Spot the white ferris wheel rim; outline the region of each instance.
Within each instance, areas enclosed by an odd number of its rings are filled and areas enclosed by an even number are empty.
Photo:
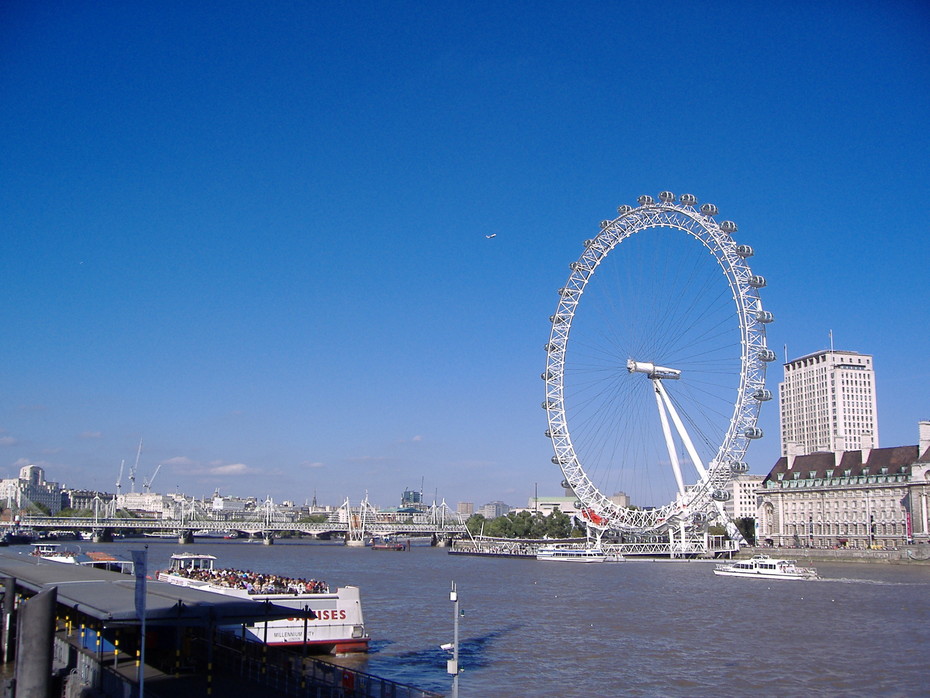
[[[761,402],[772,397],[764,388],[765,365],[774,359],[774,353],[766,347],[765,326],[773,316],[763,309],[758,289],[766,284],[763,278],[753,274],[746,260],[753,253],[750,247],[736,244],[731,235],[738,229],[731,221],[716,222],[717,206],[705,204],[698,209],[696,197],[686,194],[677,199],[671,192],[661,192],[658,203],[649,196],[639,197],[639,207],[621,206],[615,219],[602,221],[598,236],[586,241],[582,256],[570,265],[571,273],[565,285],[559,291],[559,301],[556,312],[550,319],[552,324],[549,341],[545,346],[547,356],[546,371],[541,375],[546,384],[547,435],[553,444],[553,462],[560,467],[568,487],[574,492],[589,522],[599,527],[632,532],[661,531],[676,521],[702,522],[720,506],[713,500],[721,496],[734,473],[745,470],[744,456],[750,441],[762,435],[756,426]],[[705,476],[690,484],[687,496],[649,510],[621,507],[602,493],[585,471],[573,444],[566,414],[564,382],[567,345],[578,304],[586,286],[603,260],[624,240],[635,234],[652,228],[672,228],[694,237],[711,253],[724,273],[732,294],[739,327],[741,347],[739,384],[729,425],[715,456],[708,465]]]

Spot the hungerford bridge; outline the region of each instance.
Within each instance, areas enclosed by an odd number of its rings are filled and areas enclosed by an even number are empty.
[[[72,531],[98,542],[110,541],[117,534],[144,534],[157,537],[176,537],[180,544],[192,544],[196,536],[214,536],[233,533],[259,539],[270,546],[281,533],[344,538],[347,545],[362,546],[370,539],[414,537],[430,537],[435,545],[450,546],[457,539],[462,542],[461,551],[502,554],[514,553],[519,549],[534,549],[546,541],[522,539],[504,539],[470,535],[460,514],[452,511],[444,501],[416,513],[379,512],[365,498],[358,507],[352,507],[347,499],[343,505],[329,514],[326,521],[318,523],[293,521],[280,512],[269,498],[256,510],[235,518],[218,519],[197,501],[187,502],[177,518],[143,518],[129,515],[125,510],[117,510],[114,501],[105,502],[99,498],[95,501],[94,516],[82,517],[20,516],[16,525],[0,522],[0,535],[16,526],[47,531]],[[657,536],[604,545],[605,549],[628,556],[673,557],[732,554],[738,550],[738,544],[715,536],[701,544]]]
[[[196,534],[202,535],[232,533],[258,538],[268,545],[281,533],[296,533],[324,537],[334,535],[345,538],[347,544],[362,545],[366,539],[396,536],[430,536],[440,543],[446,544],[455,536],[467,535],[463,517],[450,509],[444,501],[418,513],[385,513],[377,511],[365,498],[359,507],[351,507],[348,498],[340,508],[329,514],[327,521],[319,523],[291,521],[279,511],[269,499],[257,510],[235,518],[218,519],[196,502],[187,503],[177,518],[143,518],[130,516],[124,511],[117,511],[114,502],[95,501],[94,517],[19,516],[18,526],[47,531],[70,531],[87,534],[97,542],[111,540],[114,534],[137,533],[168,537],[176,536],[180,543],[192,543]],[[0,524],[0,536],[11,524]]]

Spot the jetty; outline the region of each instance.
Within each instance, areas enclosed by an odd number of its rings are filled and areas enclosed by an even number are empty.
[[[301,611],[267,602],[235,598],[146,579],[140,587],[133,576],[0,551],[0,581],[3,590],[0,641],[5,678],[0,681],[0,696],[15,695],[105,696],[134,697],[144,685],[144,696],[179,698],[217,694],[338,698],[351,688],[351,696],[395,696],[399,698],[433,698],[439,695],[346,668],[307,654],[307,646],[278,649],[222,629],[298,615]]]

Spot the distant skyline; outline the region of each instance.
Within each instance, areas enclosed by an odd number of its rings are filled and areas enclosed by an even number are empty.
[[[2,346],[0,350],[0,477],[10,477],[32,462],[66,485],[113,491],[121,463],[132,464],[142,438],[136,489],[161,466],[152,489],[294,500],[398,502],[404,489],[423,489],[426,500],[523,503],[534,494],[559,495],[562,475],[551,462],[540,376],[556,294],[586,238],[641,194],[691,193],[739,224],[738,240],[754,247],[753,270],[768,278],[762,302],[776,316],[766,335],[777,356],[766,383],[776,393],[784,360],[834,347],[874,355],[881,446],[915,444],[919,419],[930,419],[927,312],[930,229],[923,208],[930,176],[930,9],[925,2],[847,3],[582,4],[247,3],[36,3],[13,0],[0,7],[0,263]],[[760,423],[766,434],[746,455],[752,473],[767,473],[780,454],[775,400],[763,407]]]

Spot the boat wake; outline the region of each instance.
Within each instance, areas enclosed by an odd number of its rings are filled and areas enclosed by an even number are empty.
[[[930,586],[930,582],[900,582],[880,580],[849,578],[821,578],[816,581],[825,582],[834,582],[850,584],[863,584],[883,586],[913,586],[917,587],[926,586]]]

